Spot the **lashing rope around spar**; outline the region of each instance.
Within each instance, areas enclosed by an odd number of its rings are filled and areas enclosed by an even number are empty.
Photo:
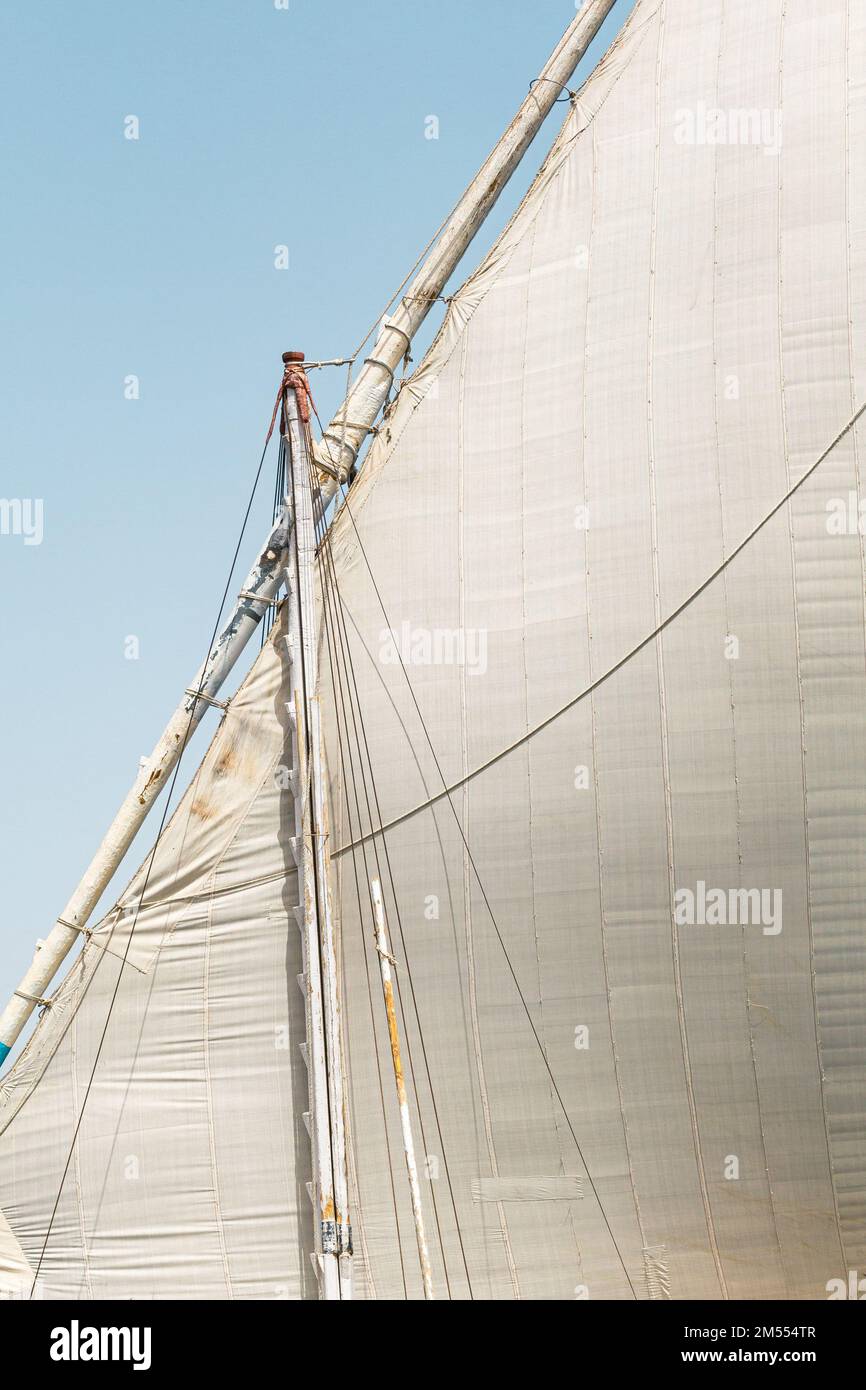
[[[740,554],[800,490],[866,412],[865,399],[817,458],[713,570],[666,617],[609,667],[564,704],[513,741],[460,778],[446,785],[443,780],[443,789],[355,841],[334,847],[332,857],[336,858],[377,835],[381,835],[421,813],[445,798],[450,802],[451,795],[524,746],[599,688],[630,662],[679,618],[731,565]],[[347,513],[357,536],[357,526],[347,505]]]
[[[284,359],[284,372],[277,393],[265,442],[266,448],[272,436],[279,410],[287,389],[295,389],[300,417],[305,423],[309,422],[311,405],[314,409],[311,389],[304,370],[297,360],[285,360],[291,354],[285,354]]]
[[[204,693],[200,690],[195,690],[188,687],[184,693],[194,701],[201,701],[210,706],[220,709],[225,713],[228,709],[231,702],[230,698],[224,701],[219,700]]]

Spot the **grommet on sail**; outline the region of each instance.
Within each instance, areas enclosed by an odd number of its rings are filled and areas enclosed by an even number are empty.
[[[866,1268],[866,559],[860,510],[866,403],[866,182],[856,155],[866,136],[866,13],[842,0],[639,0],[607,55],[575,94],[570,77],[612,3],[591,0],[577,16],[503,139],[381,328],[334,420],[318,422],[303,354],[287,352],[274,415],[285,492],[232,611],[84,878],[0,1021],[4,1053],[38,1006],[43,1016],[0,1080],[0,1291],[47,1298],[826,1299],[828,1282]],[[435,342],[415,370],[395,377],[416,332],[545,114],[564,92],[564,121],[525,198],[481,265],[449,298]],[[199,722],[217,704],[217,729],[196,775],[133,879],[101,922],[89,915]],[[241,687],[228,703],[218,690],[270,607],[275,621]]]

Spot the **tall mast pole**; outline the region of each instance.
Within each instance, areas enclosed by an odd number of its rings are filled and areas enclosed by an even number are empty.
[[[365,363],[352,390],[331,421],[315,454],[315,463],[326,475],[320,490],[326,503],[348,477],[363,441],[379,414],[399,362],[446,284],[616,0],[585,0],[513,119],[469,188],[391,318],[385,321],[372,355]],[[87,871],[45,939],[0,1018],[0,1065],[3,1061],[70,950],[86,928],[88,920],[181,755],[184,747],[217,695],[280,586],[286,557],[291,519],[285,510],[266,538],[243,585],[230,616],[120,808]]]
[[[320,1263],[322,1296],[330,1300],[351,1298],[351,1234],[349,1222],[345,1114],[337,959],[330,894],[323,764],[317,688],[318,647],[314,582],[316,550],[308,434],[309,400],[302,353],[284,353],[285,368],[282,419],[288,466],[288,496],[294,519],[288,580],[289,593],[288,636],[291,676],[290,714],[293,736],[296,839],[304,951],[307,1016],[307,1061],[310,1085],[310,1123],[314,1177],[314,1197],[318,1218],[316,1254]]]

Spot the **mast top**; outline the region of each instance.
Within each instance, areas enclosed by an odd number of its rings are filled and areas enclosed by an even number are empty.
[[[282,362],[287,365],[291,363],[302,363],[305,359],[305,355],[303,351],[287,351],[282,354]]]

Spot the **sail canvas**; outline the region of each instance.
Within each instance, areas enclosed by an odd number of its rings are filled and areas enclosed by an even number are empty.
[[[390,406],[320,553],[320,697],[329,775],[331,886],[339,932],[356,1298],[420,1298],[421,1288],[367,897],[372,876],[386,892],[436,1297],[463,1299],[814,1299],[866,1262],[866,979],[864,975],[866,635],[858,409],[866,396],[866,195],[856,156],[866,123],[866,15],[844,2],[639,0],[624,31],[578,95],[528,195],[482,265],[453,296],[436,342]],[[283,612],[161,840],[131,941],[142,870],[90,937],[0,1091],[0,1259],[11,1283],[25,1264],[45,1297],[316,1298],[313,1251],[297,884],[293,858]],[[118,999],[51,1232],[45,1233],[117,977]]]

